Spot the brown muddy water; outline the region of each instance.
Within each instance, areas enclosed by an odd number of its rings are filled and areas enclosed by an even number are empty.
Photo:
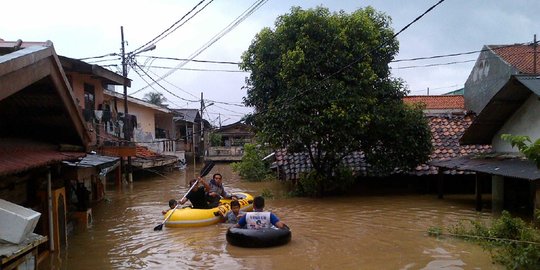
[[[185,171],[174,171],[163,176],[151,175],[124,185],[120,191],[109,185],[105,201],[93,206],[94,224],[89,230],[76,229],[69,239],[68,248],[59,254],[52,255],[40,265],[40,269],[271,269],[504,269],[492,263],[489,253],[472,243],[449,237],[436,238],[428,236],[427,231],[432,226],[450,226],[463,219],[488,220],[491,215],[486,212],[481,213],[475,212],[471,197],[446,196],[444,200],[438,200],[435,195],[400,195],[328,197],[322,199],[286,197],[286,189],[276,182],[253,183],[241,181],[228,165],[217,164],[211,173],[219,172],[223,174],[225,187],[230,191],[243,191],[256,195],[271,191],[275,198],[266,200],[266,208],[279,216],[292,229],[292,241],[284,246],[261,249],[252,249],[230,246],[224,236],[229,225],[221,224],[197,228],[165,228],[161,231],[153,231],[154,227],[163,221],[161,210],[166,209],[169,198],[180,199],[187,190],[186,184],[199,168],[188,167]]]

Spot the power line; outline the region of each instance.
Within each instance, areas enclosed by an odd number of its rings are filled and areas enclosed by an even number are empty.
[[[446,57],[450,57],[466,55],[478,53],[486,51],[495,50],[503,48],[518,46],[524,45],[528,43],[515,43],[517,44],[507,45],[503,46],[491,49],[491,48],[484,49],[472,51],[458,53],[454,53],[441,55],[430,56],[424,57],[420,57],[405,59],[401,59],[390,61],[392,63],[408,61],[413,61],[424,60],[442,58]]]
[[[146,83],[148,84],[148,81],[136,70],[138,69],[133,68],[134,72]],[[178,107],[182,107],[181,106],[175,103],[171,100],[166,99],[168,100],[167,101]],[[152,86],[151,88],[155,91],[159,93],[161,91],[159,91]]]
[[[408,24],[399,31],[393,35],[391,39],[385,41],[375,48],[373,49],[369,52],[370,54],[387,44],[389,41],[394,40],[397,36],[403,32],[413,24],[419,20],[428,13],[443,2],[446,0],[441,0],[432,6],[423,13]],[[348,68],[362,60],[365,56],[367,54],[364,54],[352,62],[341,68],[337,71],[333,73],[329,76],[324,78],[323,81],[327,80],[335,75],[340,73],[344,70]]]
[[[118,54],[114,53],[108,53],[110,54],[106,54],[97,56],[89,57],[79,58],[76,60],[80,60],[82,61],[90,59],[95,59],[102,58],[110,56],[118,56]]]
[[[162,88],[164,90],[175,97],[176,97],[182,100],[190,102],[199,102],[199,100],[189,100],[181,97],[170,91],[164,87],[158,82],[154,79],[143,69],[136,63],[134,63],[135,67],[137,67],[149,78],[156,84]],[[149,84],[150,87],[153,87],[151,86],[153,85]]]
[[[207,7],[214,0],[211,0],[204,6],[192,16],[182,23],[183,24],[178,25],[184,18],[190,14],[198,7],[206,1],[207,0],[201,0],[200,2],[193,7],[190,11],[185,14],[168,28],[161,33],[157,36],[143,45],[139,47],[130,53],[128,53],[133,55],[135,54],[140,50],[148,45],[152,44],[152,42],[156,43],[166,37],[172,33],[187,22],[201,11]],[[172,30],[171,29],[176,26],[177,27]]]
[[[189,95],[190,95],[195,98],[199,98],[198,97],[191,93],[170,82],[164,79],[162,80],[171,86]],[[143,88],[142,88],[130,94],[133,95],[145,89]],[[147,70],[151,73],[157,76],[159,76],[154,72],[150,70]],[[151,86],[149,83],[148,85],[151,87]],[[199,102],[199,100],[196,101]],[[140,68],[140,65],[139,66]]]
[[[247,108],[245,107],[248,107],[242,104],[241,103],[240,101],[239,103],[229,102],[219,101],[207,99],[208,102],[212,102],[220,104],[235,106]]]
[[[183,62],[176,66],[176,68],[171,70],[156,80],[159,81],[169,76],[174,73],[177,69],[182,67],[200,54],[220,39],[225,35],[231,31],[243,21],[268,1],[269,0],[258,0],[253,4],[245,11],[224,28],[217,34],[212,38],[205,44],[193,53],[187,60],[188,61]],[[147,88],[149,86],[142,87],[140,90]]]
[[[475,59],[471,59],[473,60],[456,61],[444,63],[439,63],[422,65],[408,66],[392,68],[395,69],[404,69],[419,68],[426,67],[441,66],[457,64],[465,63],[474,62],[477,60]]]
[[[396,38],[400,34],[436,7],[446,0],[441,0],[429,8],[419,16],[412,21],[404,27],[397,33],[392,36],[392,38],[387,40],[383,42],[375,48],[374,48],[367,53],[365,53],[356,59],[352,62],[344,66],[335,72],[323,78],[318,84],[322,84],[328,80],[332,77],[340,73],[362,60],[365,56],[374,52]],[[307,86],[304,91],[301,90],[289,98],[288,101],[291,101],[300,97],[305,94],[309,90],[314,88],[310,86]],[[264,112],[264,110],[259,110],[258,113]],[[282,108],[285,109],[287,108]]]
[[[213,69],[193,68],[181,68],[162,66],[145,66],[149,68],[162,69],[173,69],[191,71],[198,71],[217,72],[221,72],[240,73],[248,73],[250,72],[239,70],[235,70],[217,69]]]
[[[224,64],[239,65],[242,63],[240,62],[225,61],[209,60],[203,60],[193,59],[190,61],[194,62],[207,63],[220,64]],[[152,56],[137,55],[137,57],[146,57],[156,59],[168,60],[185,61],[189,61],[189,59],[183,58],[166,57]]]

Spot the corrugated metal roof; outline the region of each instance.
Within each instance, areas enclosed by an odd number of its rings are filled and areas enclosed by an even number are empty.
[[[175,120],[173,121],[182,120],[193,123],[198,122],[199,114],[199,110],[197,109],[173,109],[174,111],[182,114],[182,116],[172,118]]]
[[[508,157],[499,155],[499,156],[492,155],[490,156],[471,156],[461,157],[449,160],[441,161],[439,160],[430,162],[431,165],[455,170],[461,170],[485,173],[494,175],[531,180],[536,180],[540,179],[540,171],[533,162],[519,157]]]
[[[14,139],[7,139],[3,138],[0,142],[0,176],[4,175],[13,174],[40,167],[55,164],[67,160],[77,160],[87,154],[83,152],[61,152],[58,145],[47,144],[39,142]]]
[[[72,162],[66,161],[62,162],[70,166],[83,167],[91,167],[104,168],[116,165],[119,161],[118,157],[105,156],[94,154],[96,155],[86,155],[85,157],[78,161]]]

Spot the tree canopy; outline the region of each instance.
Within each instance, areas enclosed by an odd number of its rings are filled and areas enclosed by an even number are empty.
[[[390,77],[389,63],[398,52],[398,43],[390,26],[391,18],[370,7],[357,10],[349,14],[342,11],[333,13],[323,7],[305,10],[294,6],[289,13],[277,18],[274,29],[264,28],[255,37],[247,51],[243,54],[241,68],[251,74],[246,80],[247,95],[244,99],[245,105],[254,107],[255,111],[249,118],[258,130],[260,137],[275,148],[286,148],[291,152],[308,152],[315,170],[320,174],[327,177],[333,176],[342,159],[354,151],[364,151],[367,160],[374,170],[389,171],[396,169],[407,169],[426,160],[431,150],[430,131],[420,109],[405,106],[402,101],[407,92],[402,80]]]
[[[155,105],[161,106],[165,106],[165,103],[167,100],[162,93],[156,92],[149,92],[145,94],[143,99],[148,102]]]

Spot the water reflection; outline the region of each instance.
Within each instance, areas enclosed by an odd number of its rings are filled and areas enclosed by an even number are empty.
[[[434,238],[427,235],[427,230],[432,226],[446,226],[464,218],[487,219],[490,213],[476,213],[473,204],[462,204],[459,197],[437,200],[434,195],[351,196],[319,199],[305,198],[288,198],[282,195],[287,192],[276,182],[251,183],[242,181],[225,165],[217,164],[211,173],[220,172],[224,177],[224,184],[229,191],[243,191],[256,195],[270,189],[277,198],[267,199],[266,208],[277,214],[292,230],[292,241],[285,246],[262,249],[247,249],[228,245],[224,235],[229,225],[221,224],[198,228],[165,228],[161,231],[152,231],[154,227],[162,222],[161,210],[165,209],[170,198],[180,198],[187,190],[187,183],[200,168],[188,168],[182,172],[177,171],[162,176],[154,175],[136,179],[134,183],[115,191],[110,186],[107,194],[107,200],[93,207],[94,226],[86,231],[76,230],[69,240],[69,247],[64,253],[53,257],[43,269],[204,269],[428,269],[503,269],[492,264],[489,254],[476,245],[452,238]]]

